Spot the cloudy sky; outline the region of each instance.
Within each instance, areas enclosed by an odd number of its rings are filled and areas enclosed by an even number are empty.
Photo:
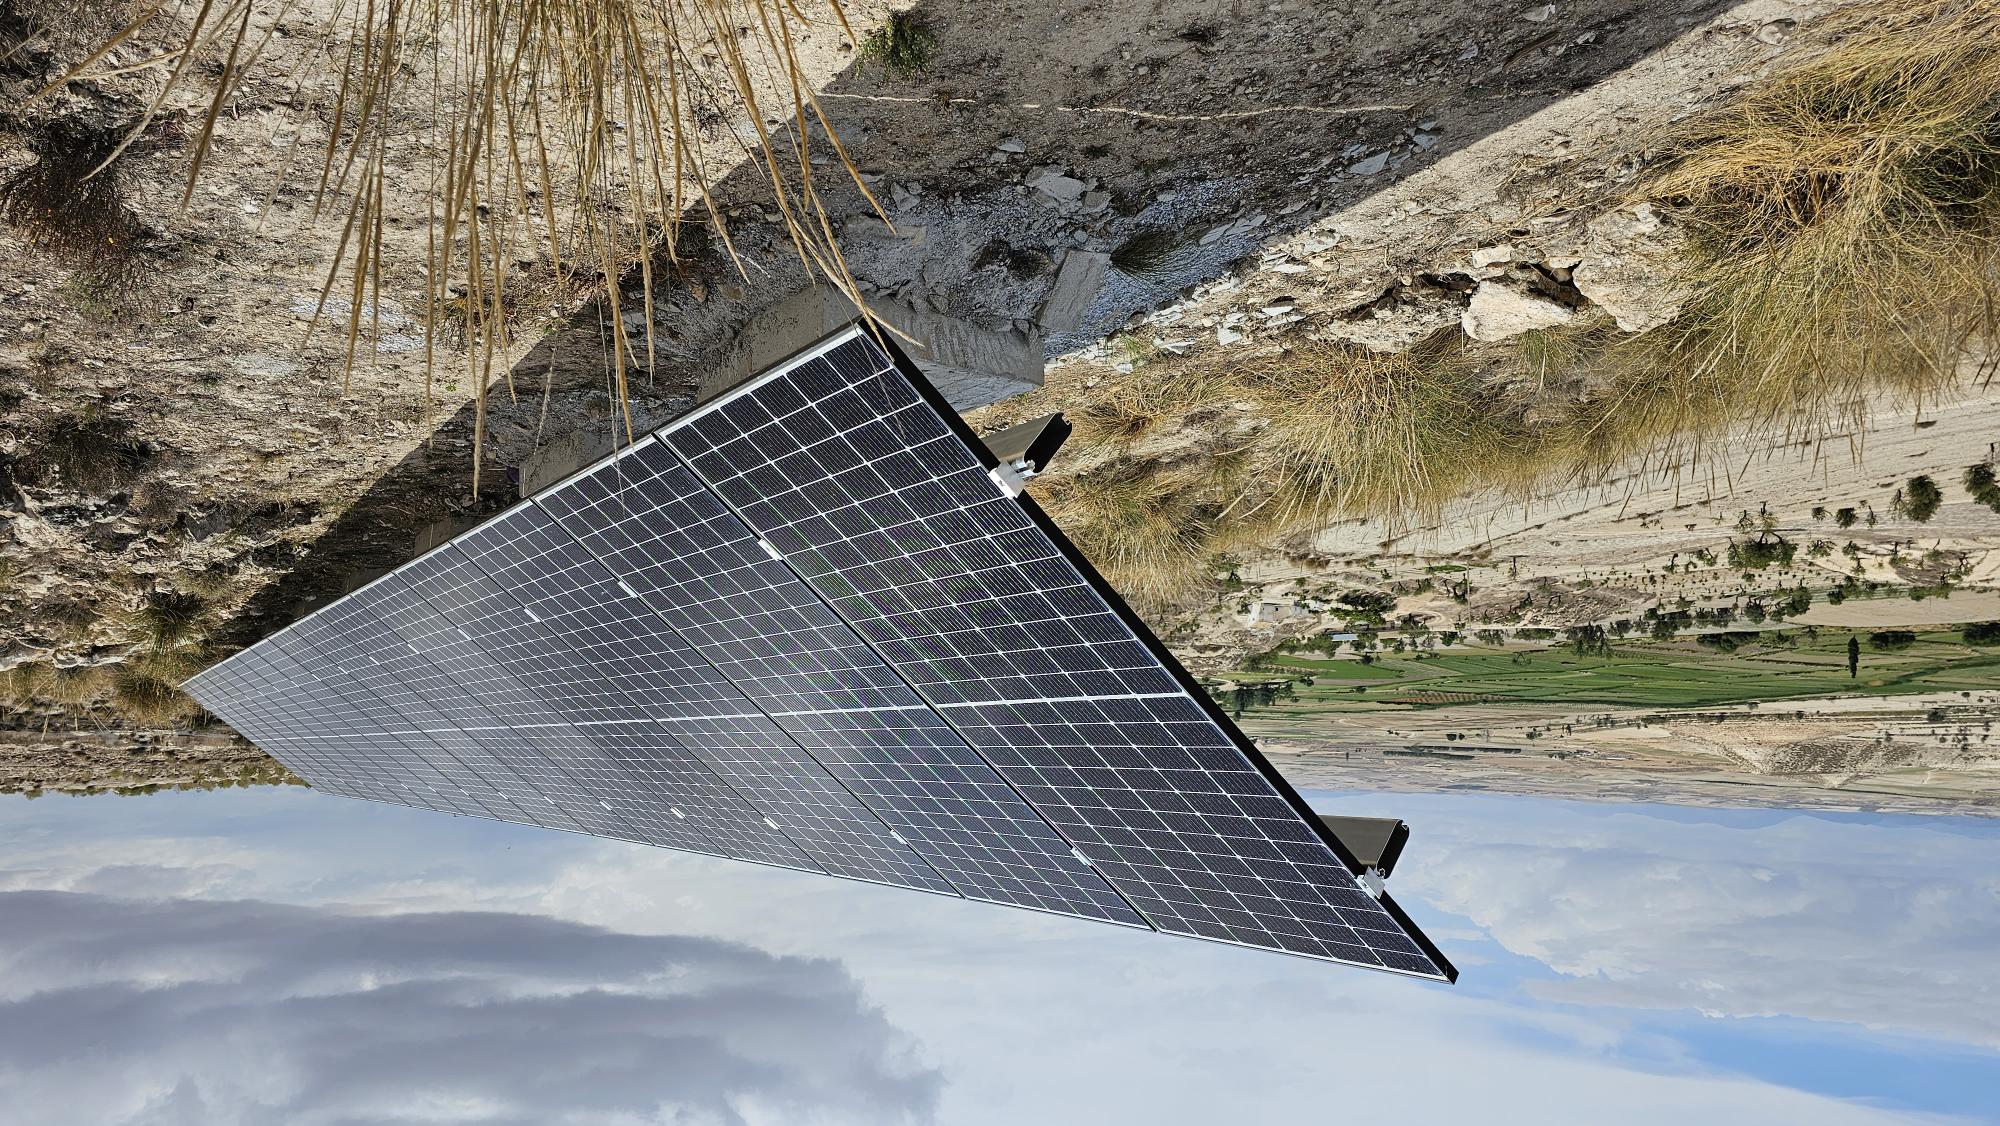
[[[1463,970],[1454,988],[1193,941],[586,838],[360,803],[289,789],[82,799],[0,799],[0,1124],[7,1126],[481,1124],[1189,1124],[1364,1120],[1554,1123],[2000,1122],[2000,826],[1976,820],[1694,810],[1484,796],[1312,795],[1324,809],[1405,816],[1415,833],[1393,889]]]

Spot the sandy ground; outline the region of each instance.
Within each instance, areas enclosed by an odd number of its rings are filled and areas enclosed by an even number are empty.
[[[1304,744],[1265,746],[1265,753],[1292,784],[1306,787],[1428,792],[1488,792],[1532,794],[1595,801],[1645,801],[1684,805],[1780,807],[1835,811],[2000,816],[2000,799],[1995,798],[1990,781],[1950,788],[1921,784],[1906,786],[1897,777],[1883,777],[1832,789],[1813,780],[1739,773],[1692,762],[1621,756],[1583,763],[1545,758],[1490,757],[1467,762],[1393,757],[1363,748],[1317,748]]]
[[[1948,599],[1936,599],[1918,603],[1903,601],[1850,601],[1838,606],[1820,604],[1792,620],[1801,624],[1837,627],[1909,627],[1993,620],[2000,620],[2000,593],[1984,591],[1957,591]]]
[[[1307,730],[1280,712],[1252,712],[1239,722],[1266,749],[1311,748],[1322,763],[1353,762],[1433,786],[1457,786],[1464,777],[1487,789],[1553,793],[1567,787],[1586,796],[1609,776],[1635,771],[1663,793],[1761,795],[1757,800],[1814,790],[1879,799],[1886,795],[2000,814],[2000,692],[1936,692],[1884,697],[1843,696],[1688,709],[1578,707],[1559,703],[1470,705],[1409,710],[1345,712],[1312,716]],[[1835,804],[1860,798],[1827,797]]]

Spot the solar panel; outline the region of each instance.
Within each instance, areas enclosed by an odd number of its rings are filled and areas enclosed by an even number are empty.
[[[856,336],[673,427],[662,438],[950,722],[1158,929],[1416,972],[1436,972],[1430,958],[1366,890],[1293,804],[1186,689],[1034,517],[1031,503],[1001,491],[975,449],[873,340]]]
[[[854,327],[190,681],[189,692],[320,787],[355,796],[593,833],[1449,980],[1456,972],[1389,899],[1359,879],[1359,866],[1033,504],[1008,485],[991,456],[894,347]]]
[[[1140,924],[1138,916],[903,682],[663,446],[648,441],[601,469],[536,500],[633,590],[712,668],[717,690],[738,708],[768,715],[780,749],[818,768],[870,812],[896,846],[915,851],[950,890],[981,898]],[[769,745],[758,749],[760,761],[775,753]]]

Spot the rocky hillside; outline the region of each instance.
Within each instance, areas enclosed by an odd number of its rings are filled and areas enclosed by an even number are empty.
[[[826,192],[861,291],[1030,340],[1052,359],[1048,390],[982,416],[985,425],[1053,408],[1082,413],[1105,389],[1168,382],[1181,361],[1224,365],[1326,345],[1398,356],[1445,335],[1497,350],[1571,328],[1632,334],[1666,323],[1681,305],[1668,268],[1682,235],[1657,209],[1627,202],[1625,189],[1650,166],[1657,131],[1760,81],[1788,58],[1826,48],[1812,30],[1834,3],[1595,0],[1560,5],[1276,2],[1251,13],[1198,0],[1118,1],[1082,9],[1046,3],[896,6],[928,32],[925,56],[892,68],[821,25],[803,37],[801,60],[887,223],[851,185]],[[648,327],[634,287],[614,312],[543,258],[522,261],[502,384],[488,393],[478,492],[473,492],[473,395],[461,339],[423,335],[426,185],[415,169],[391,169],[385,190],[405,220],[384,233],[383,300],[365,310],[361,355],[350,371],[338,333],[304,331],[316,313],[349,311],[319,295],[341,231],[314,218],[310,164],[333,124],[326,4],[252,14],[268,43],[223,115],[203,177],[182,204],[191,139],[224,61],[198,68],[87,194],[93,226],[52,226],[38,207],[136,127],[162,89],[159,70],[136,66],[173,39],[166,23],[131,39],[109,59],[134,67],[30,101],[111,26],[92,15],[56,22],[48,0],[6,0],[0,24],[0,198],[0,526],[0,671],[10,672],[8,724],[118,728],[198,720],[169,690],[177,677],[410,553],[417,535],[509,503],[511,477],[534,451],[579,429],[610,429],[620,410],[607,384],[607,332]],[[713,113],[694,123],[718,170],[713,186],[741,271],[715,239],[689,236],[652,309],[655,349],[631,385],[639,424],[669,416],[744,320],[802,284],[753,166],[742,159],[739,123]],[[1238,581],[1285,582],[1287,558],[1361,561],[1413,529],[1348,523],[1245,551]],[[1172,461],[1173,436],[1120,449]],[[850,5],[856,27],[880,26],[887,7]],[[1100,464],[1115,442],[1073,449],[1079,468]]]

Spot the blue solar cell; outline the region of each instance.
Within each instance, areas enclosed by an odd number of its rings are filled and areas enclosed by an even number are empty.
[[[871,832],[880,850],[912,850],[942,881],[935,890],[1136,924],[1139,917],[922,702],[920,698],[666,450],[651,442],[537,500],[600,559],[712,667],[719,682],[740,692],[739,703],[768,715],[785,746],[755,748],[758,762],[782,761],[827,780],[866,811],[873,824],[851,822],[847,846],[861,852]],[[918,788],[928,796],[928,809],[913,800]]]

